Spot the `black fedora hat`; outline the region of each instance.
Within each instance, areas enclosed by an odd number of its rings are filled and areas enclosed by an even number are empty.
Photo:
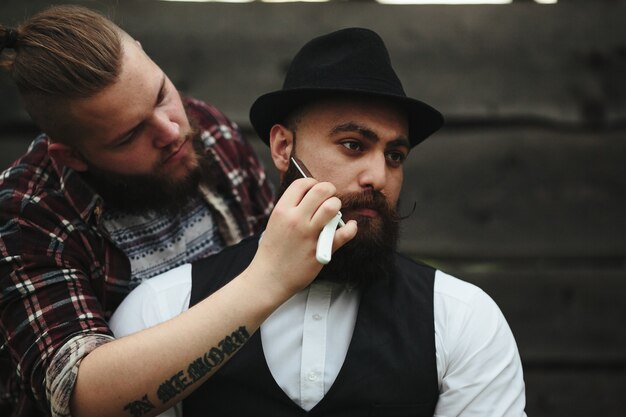
[[[443,123],[443,117],[438,111],[423,102],[406,96],[401,83],[391,65],[389,55],[384,43],[378,34],[368,29],[360,28],[347,28],[318,37],[310,41],[296,54],[289,67],[282,89],[262,95],[253,104],[250,110],[250,120],[258,135],[265,143],[269,143],[269,131],[274,124],[281,123],[288,114],[307,102],[333,94],[344,93],[391,99],[406,108],[409,121],[409,133],[411,146],[415,146],[440,128]]]

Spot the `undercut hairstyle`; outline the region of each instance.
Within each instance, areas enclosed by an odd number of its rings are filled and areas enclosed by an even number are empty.
[[[0,26],[0,66],[4,67],[12,76],[25,102],[26,108],[35,122],[48,134],[54,134],[58,123],[54,109],[62,108],[69,100],[91,97],[113,83],[119,76],[121,69],[123,31],[110,20],[99,13],[83,7],[74,5],[51,6],[38,13],[14,29]]]

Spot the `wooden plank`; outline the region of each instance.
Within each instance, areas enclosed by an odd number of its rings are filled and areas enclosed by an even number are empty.
[[[417,202],[416,213],[406,221],[405,245],[411,252],[427,255],[433,252],[463,256],[514,257],[518,254],[525,256],[571,256],[626,255],[626,218],[622,215],[626,210],[626,137],[623,130],[601,134],[539,129],[503,128],[504,129],[444,130],[415,149],[406,170],[406,185],[404,189],[406,203]]]
[[[626,398],[623,394],[623,389],[626,384],[626,373],[623,369],[600,369],[596,370],[564,369],[559,370],[549,369],[540,369],[526,370],[525,377],[527,392],[527,403],[526,412],[529,417],[587,417],[591,416],[614,417],[623,417],[626,406]]]
[[[314,36],[347,26],[364,26],[377,30],[386,40],[393,60],[408,92],[437,106],[453,121],[526,121],[607,126],[623,125],[626,118],[626,82],[623,76],[626,68],[626,54],[623,41],[626,37],[626,5],[622,2],[562,2],[553,6],[539,6],[530,2],[504,6],[390,6],[359,2],[337,2],[322,4],[211,4],[131,1],[109,2],[78,1],[106,11],[141,42],[152,57],[162,66],[181,90],[214,102],[239,123],[246,124],[248,108],[257,95],[279,87],[287,64],[303,43]],[[4,1],[0,6],[0,15],[13,22],[50,2],[28,2]],[[0,114],[0,124],[24,116],[15,103],[5,75],[0,80],[0,94],[3,98]]]
[[[126,19],[145,41],[146,47],[189,91],[204,91],[210,97],[224,87],[224,80],[230,80],[240,91],[216,99],[238,119],[246,120],[247,106],[259,94],[280,87],[287,63],[303,43],[314,36],[347,26],[364,26],[377,30],[387,42],[393,60],[408,92],[437,105],[451,118],[531,118],[555,120],[563,122],[599,122],[620,120],[626,111],[626,84],[622,76],[626,65],[621,39],[626,38],[626,9],[624,5],[603,6],[594,2],[541,7],[531,4],[520,4],[508,6],[438,7],[399,7],[357,3],[267,5],[261,4],[226,6],[218,5],[213,9],[188,4],[184,9],[150,9],[168,22],[184,21],[186,30],[176,42],[176,48],[169,48],[151,14],[150,18]],[[179,65],[195,58],[193,65]],[[220,16],[208,23],[207,16]]]
[[[605,268],[583,269],[561,265],[559,269],[546,269],[528,262],[526,269],[480,270],[459,269],[443,265],[439,267],[455,276],[477,285],[490,295],[501,308],[516,338],[523,362],[536,367],[567,367],[577,363],[590,367],[626,367],[626,334],[623,330],[626,307],[622,299],[626,289],[625,270]]]

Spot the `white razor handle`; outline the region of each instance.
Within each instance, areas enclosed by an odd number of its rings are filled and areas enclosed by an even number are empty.
[[[340,221],[342,215],[339,211],[336,216],[327,223],[321,232],[317,242],[316,253],[316,258],[318,262],[324,265],[329,263],[331,259],[332,253],[332,246],[335,232]]]

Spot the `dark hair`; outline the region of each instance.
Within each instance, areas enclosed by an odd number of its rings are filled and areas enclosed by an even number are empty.
[[[17,41],[17,35],[18,35],[16,30],[12,28],[5,28],[0,26],[0,52],[6,48],[10,49],[14,49],[16,45]]]

